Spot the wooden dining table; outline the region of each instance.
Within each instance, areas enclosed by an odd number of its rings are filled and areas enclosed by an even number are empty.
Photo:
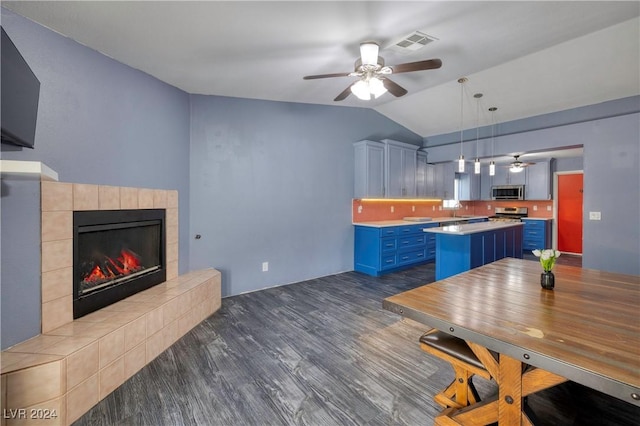
[[[640,407],[640,277],[564,265],[555,265],[555,288],[547,291],[540,286],[541,265],[535,261],[506,258],[469,271],[386,298],[383,302],[384,308],[405,317],[465,340],[498,383],[498,394],[492,399],[459,409],[447,408],[436,419],[436,424],[486,424],[513,425],[530,424],[531,420],[523,410],[522,398],[568,380],[582,384]],[[497,361],[488,351],[499,353]]]

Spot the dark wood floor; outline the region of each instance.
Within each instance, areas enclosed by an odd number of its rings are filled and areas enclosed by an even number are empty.
[[[75,424],[86,425],[430,425],[440,409],[433,401],[433,396],[453,378],[449,365],[420,351],[416,341],[425,328],[413,322],[405,321],[381,308],[381,302],[385,297],[434,281],[433,263],[401,272],[378,278],[350,272],[223,299],[222,308],[185,336],[96,406]],[[536,412],[542,425],[636,425],[640,416],[640,409],[570,382],[530,397],[529,404]],[[495,395],[497,389],[492,382],[475,379],[482,397]]]

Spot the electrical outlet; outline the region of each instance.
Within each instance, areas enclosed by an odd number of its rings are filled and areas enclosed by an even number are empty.
[[[360,206],[358,206],[357,211],[359,214],[362,213],[363,208],[360,204]]]
[[[552,206],[547,206],[547,211],[552,211]]]
[[[537,205],[533,205],[533,211],[537,211],[538,210],[538,206]]]
[[[435,211],[436,210],[436,206],[434,206],[436,205],[432,206],[432,211]]]
[[[394,213],[395,209],[394,210],[394,206],[390,206],[390,212],[393,213]]]
[[[412,206],[412,212],[415,212],[415,206]]]
[[[589,220],[601,220],[601,212],[589,212]]]
[[[269,269],[269,263],[267,262],[263,262],[262,265],[262,272],[267,272]]]
[[[487,205],[487,210],[491,210],[491,205]]]

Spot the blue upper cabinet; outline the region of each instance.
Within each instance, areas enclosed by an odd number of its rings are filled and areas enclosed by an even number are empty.
[[[364,140],[354,144],[355,152],[354,198],[381,198],[385,196],[384,191],[384,157],[385,145],[379,142]]]
[[[417,146],[387,139],[383,140],[385,148],[385,197],[390,198],[416,197],[416,178]]]
[[[417,146],[391,140],[384,140],[380,142],[366,140],[354,143],[355,155],[354,198],[397,198],[416,197],[416,190]]]
[[[526,172],[525,199],[530,200],[548,200],[552,199],[551,170],[551,165],[554,160],[541,160],[527,167]]]

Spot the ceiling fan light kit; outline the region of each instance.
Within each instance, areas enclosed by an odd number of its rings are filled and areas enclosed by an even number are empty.
[[[350,89],[353,94],[357,97],[362,100],[370,100],[372,95],[375,98],[377,98],[388,91],[384,86],[383,81],[375,77],[373,77],[367,80],[360,80],[353,84]]]

